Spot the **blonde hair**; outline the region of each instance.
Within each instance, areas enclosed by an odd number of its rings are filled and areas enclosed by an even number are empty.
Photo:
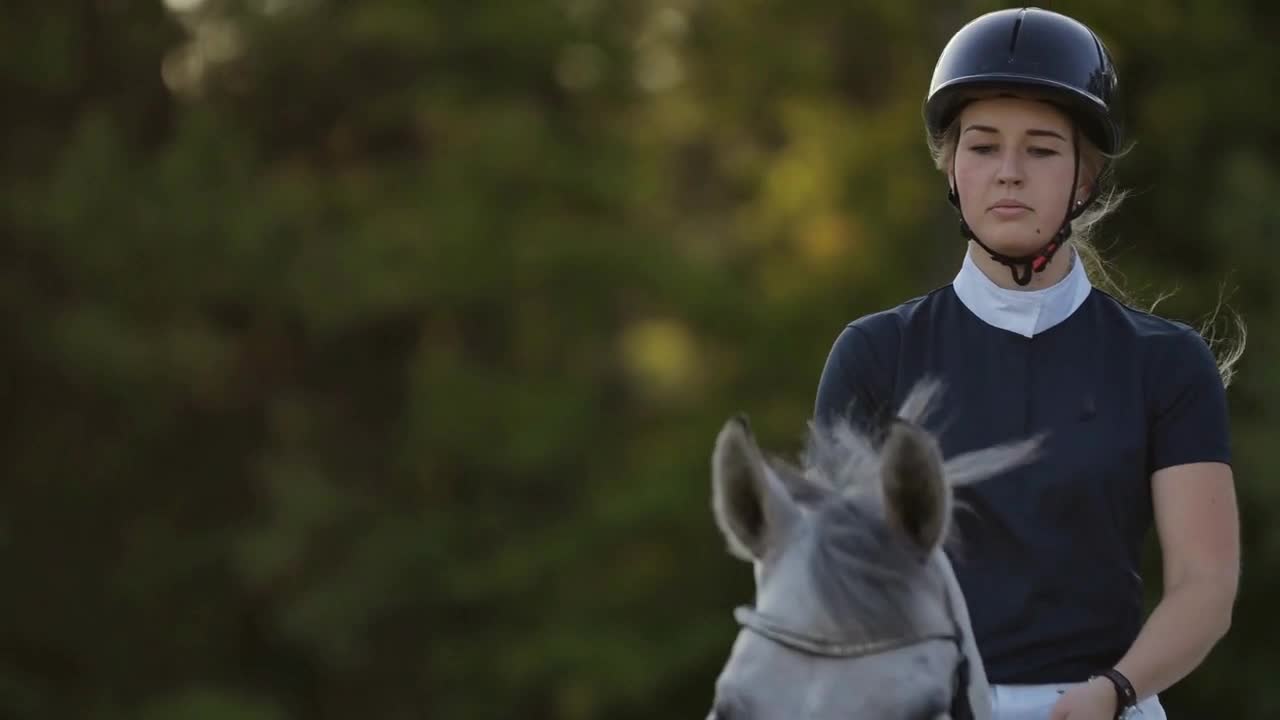
[[[1081,177],[1089,179],[1095,201],[1083,212],[1071,221],[1071,243],[1090,277],[1090,283],[1126,304],[1139,309],[1144,305],[1122,287],[1113,268],[1098,250],[1092,241],[1098,225],[1118,208],[1130,193],[1110,185],[1111,169],[1118,160],[1130,151],[1131,147],[1112,154],[1105,153],[1085,135],[1078,133]],[[1238,313],[1224,306],[1222,295],[1208,318],[1196,329],[1213,350],[1224,387],[1229,386],[1235,376],[1235,367],[1243,354],[1247,338],[1247,327]],[[927,141],[935,167],[949,177],[958,146],[960,121],[958,116],[938,135],[928,134]],[[1157,305],[1172,296],[1173,292],[1164,292],[1142,309],[1154,315]],[[1219,320],[1225,309],[1233,331],[1224,335],[1219,329]]]

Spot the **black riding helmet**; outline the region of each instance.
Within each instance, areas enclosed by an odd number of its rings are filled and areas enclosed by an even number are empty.
[[[1106,154],[1117,152],[1121,143],[1121,133],[1113,108],[1117,76],[1109,54],[1098,36],[1082,23],[1064,15],[1037,8],[1006,9],[982,15],[965,25],[950,39],[937,61],[924,108],[925,126],[932,137],[945,131],[963,108],[971,91],[988,89],[1033,90],[1055,103],[1071,117],[1077,133],[1082,133]],[[982,246],[993,258],[1009,267],[1017,284],[1029,284],[1033,272],[1041,272],[1058,249],[1070,238],[1070,223],[1097,198],[1097,182],[1088,200],[1070,208],[1058,232],[1037,254],[1012,258],[994,251],[974,235],[961,215],[961,234]],[[959,210],[958,192],[951,188],[948,200]],[[1075,145],[1076,179],[1079,173],[1079,145]]]

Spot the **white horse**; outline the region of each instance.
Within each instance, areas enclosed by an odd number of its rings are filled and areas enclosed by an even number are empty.
[[[754,565],[756,590],[754,607],[739,607],[734,615],[742,626],[718,681],[709,720],[847,720],[854,718],[873,720],[990,719],[989,688],[971,632],[967,608],[944,550],[951,524],[952,487],[993,476],[1033,458],[1038,439],[968,453],[944,461],[935,437],[922,427],[928,405],[940,386],[928,381],[914,388],[879,444],[843,422],[828,428],[812,427],[804,467],[796,468],[761,453],[744,418],[730,419],[720,432],[713,454],[712,506],[715,518],[732,554]]]

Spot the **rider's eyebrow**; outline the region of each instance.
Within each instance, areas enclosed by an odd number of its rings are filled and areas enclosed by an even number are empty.
[[[1052,137],[1064,142],[1068,141],[1065,137],[1059,133],[1053,130],[1032,128],[1027,130],[1026,133],[1029,136]]]
[[[1048,137],[1052,137],[1065,142],[1066,138],[1061,134],[1053,130],[1036,128],[1026,130],[1027,136]],[[986,125],[974,124],[966,127],[962,134],[972,131],[999,134],[998,128]]]

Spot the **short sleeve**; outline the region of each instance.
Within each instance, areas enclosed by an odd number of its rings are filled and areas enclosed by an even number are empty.
[[[890,411],[893,394],[893,362],[884,348],[897,345],[896,339],[876,337],[876,333],[853,322],[844,329],[833,344],[820,377],[815,406],[815,421],[822,425],[828,425],[838,420],[845,420],[864,432],[873,433],[883,422]]]
[[[1173,345],[1154,357],[1156,380],[1149,389],[1153,397],[1148,459],[1150,472],[1177,465],[1199,462],[1231,462],[1229,416],[1225,390],[1214,355],[1208,345],[1198,333],[1187,329],[1173,340]]]

